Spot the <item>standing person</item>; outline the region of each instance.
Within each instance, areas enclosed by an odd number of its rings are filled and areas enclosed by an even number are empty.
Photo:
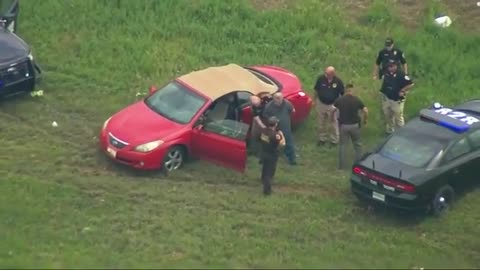
[[[258,157],[260,152],[259,143],[260,136],[261,130],[266,127],[263,122],[263,116],[264,104],[262,104],[262,100],[256,95],[252,95],[250,98],[252,117],[253,115],[250,143],[252,152]]]
[[[314,100],[317,113],[318,127],[318,146],[325,144],[329,138],[331,144],[334,145],[338,144],[339,136],[337,117],[332,116],[335,110],[333,105],[336,100],[344,94],[344,85],[342,80],[336,76],[336,72],[334,67],[330,66],[326,68],[326,69],[323,75],[319,76],[314,87],[315,92],[315,96]]]
[[[378,79],[382,79],[382,78],[387,71],[388,62],[392,60],[395,62],[398,67],[402,67],[403,73],[408,74],[408,66],[406,60],[405,55],[403,51],[395,47],[394,42],[392,38],[387,38],[385,41],[385,47],[379,51],[376,59],[373,71],[373,76],[374,80]]]
[[[274,116],[279,119],[278,127],[282,132],[285,138],[286,144],[284,151],[290,165],[297,165],[296,158],[295,148],[293,134],[291,128],[291,117],[295,110],[293,106],[289,101],[284,99],[282,93],[277,92],[273,95],[273,99],[265,106],[264,113],[264,117],[267,118]]]
[[[396,128],[404,127],[404,116],[403,112],[407,93],[414,85],[413,81],[408,76],[402,72],[397,70],[397,66],[394,61],[390,61],[387,68],[388,72],[384,76],[383,83],[380,90],[382,99],[382,109],[385,120],[385,131],[387,135],[393,133]]]
[[[346,169],[346,150],[349,140],[351,140],[355,151],[355,159],[359,160],[362,154],[361,133],[361,125],[366,125],[368,116],[368,110],[360,98],[353,94],[353,85],[347,83],[345,95],[338,99],[334,104],[339,116],[338,120],[340,133],[339,144],[339,160],[338,169]],[[359,116],[361,111],[363,114],[363,119]]]
[[[263,185],[263,192],[266,196],[271,194],[271,184],[273,180],[276,170],[279,153],[279,147],[284,146],[285,142],[282,132],[277,129],[279,121],[278,117],[273,116],[267,119],[267,126],[262,129],[260,137],[261,148],[261,152],[262,168],[261,177]]]

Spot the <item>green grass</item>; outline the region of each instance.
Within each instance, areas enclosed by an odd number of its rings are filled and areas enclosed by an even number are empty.
[[[413,33],[402,26],[402,20],[387,2],[376,1],[356,20],[347,17],[340,2],[305,0],[290,2],[288,8],[257,10],[249,1],[125,0],[43,0],[23,0],[19,27],[20,35],[33,46],[34,54],[45,70],[45,78],[40,88],[46,93],[44,97],[28,97],[2,102],[0,110],[1,150],[0,157],[0,268],[131,267],[228,267],[233,268],[286,267],[309,268],[319,267],[458,268],[480,268],[479,190],[475,190],[462,197],[452,212],[442,219],[403,216],[386,211],[368,212],[360,206],[350,193],[347,172],[332,171],[336,164],[336,150],[316,148],[315,114],[295,133],[302,165],[296,168],[287,167],[281,160],[273,196],[265,199],[261,194],[258,165],[250,159],[247,173],[242,175],[199,161],[191,163],[166,179],[160,174],[141,176],[113,164],[97,151],[96,138],[103,121],[113,113],[138,99],[134,94],[146,91],[151,84],[162,84],[176,76],[199,68],[230,63],[280,65],[298,74],[305,88],[310,93],[316,76],[328,65],[335,65],[344,81],[356,83],[359,94],[371,109],[371,120],[364,133],[366,142],[370,147],[380,140],[381,128],[377,95],[379,84],[370,78],[373,60],[386,35],[393,35],[407,55],[412,76],[417,84],[406,103],[409,118],[434,101],[450,105],[478,96],[480,36],[463,33],[453,25],[451,29],[437,29],[424,23]],[[425,22],[442,6],[432,1],[425,13]],[[60,123],[58,128],[51,127],[52,120]]]

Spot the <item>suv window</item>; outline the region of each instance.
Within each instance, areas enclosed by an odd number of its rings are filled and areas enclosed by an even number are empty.
[[[450,161],[459,157],[470,152],[471,151],[471,147],[467,139],[468,138],[462,138],[462,139],[455,143],[451,148],[446,155],[446,161]]]
[[[471,143],[473,148],[475,148],[475,149],[480,147],[480,129],[475,131],[469,135],[468,136],[469,139]]]

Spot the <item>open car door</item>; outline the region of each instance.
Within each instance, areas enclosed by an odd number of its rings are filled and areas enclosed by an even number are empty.
[[[195,126],[192,133],[192,138],[191,149],[192,155],[198,158],[203,159],[224,167],[236,170],[243,173],[245,170],[247,157],[246,146],[246,138],[249,128],[248,124],[226,119],[221,120],[208,120],[202,125]]]
[[[19,0],[0,0],[0,28],[4,28],[9,30],[11,32],[16,33],[17,29],[17,21],[19,10]]]

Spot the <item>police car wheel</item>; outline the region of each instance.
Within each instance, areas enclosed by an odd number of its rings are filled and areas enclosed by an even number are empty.
[[[166,172],[170,172],[178,169],[181,168],[185,160],[185,152],[183,148],[179,146],[175,146],[171,148],[170,148],[164,157],[163,162],[163,168]]]
[[[431,206],[432,214],[437,217],[443,216],[451,207],[455,197],[455,193],[453,189],[450,185],[445,185],[437,190],[433,199],[431,203]]]

